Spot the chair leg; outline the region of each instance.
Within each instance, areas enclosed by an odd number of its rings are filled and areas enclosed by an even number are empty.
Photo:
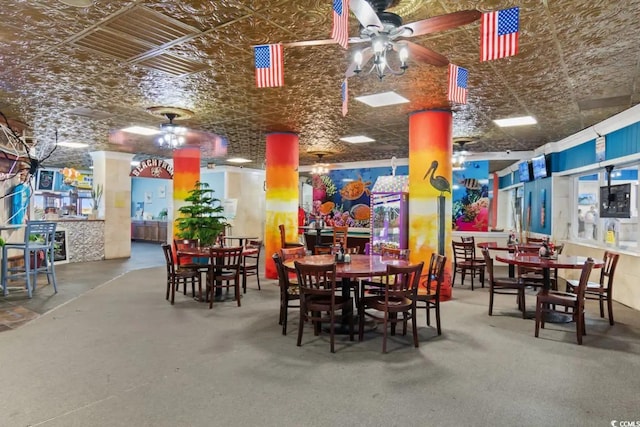
[[[25,252],[25,257],[24,262],[25,266],[26,286],[27,286],[28,298],[32,298],[32,294],[31,273],[31,264],[30,260],[32,252],[28,251]],[[35,258],[37,256],[35,252],[34,254],[34,262],[37,262]]]
[[[414,343],[414,347],[416,348],[420,347],[419,346],[417,327],[417,321],[416,323],[417,317],[416,309],[415,304],[412,308],[411,320],[412,326],[413,337]],[[406,322],[405,320],[405,324],[406,326]]]
[[[330,349],[331,353],[335,353],[335,313],[336,312],[332,311],[330,317]]]
[[[303,325],[306,319],[305,320],[306,316],[305,310],[303,307],[303,302],[301,298],[300,305],[300,317],[298,329],[297,346],[301,346],[301,342],[303,333]]]
[[[358,337],[359,341],[363,341],[364,331],[364,320],[365,314],[364,316],[365,311],[363,305],[361,304],[362,305],[358,305],[358,319],[359,323],[358,328]]]
[[[520,301],[522,314],[523,319],[526,319],[526,311],[525,296],[524,287],[521,287],[519,290]]]
[[[354,341],[354,317],[352,309],[350,309],[349,312],[349,319],[350,337],[350,341]]]
[[[247,275],[245,271],[243,271],[242,278],[242,287],[243,293],[246,293],[246,291]]]
[[[440,335],[441,335],[441,325],[440,308],[440,304],[439,300],[436,300],[435,305],[436,316],[437,334]]]
[[[427,301],[425,301],[426,307],[425,305],[426,311],[426,316],[427,326],[430,326],[430,311],[429,302]]]
[[[453,287],[455,283],[456,274],[457,270],[457,267],[454,263],[453,270],[453,275],[451,285]]]
[[[580,346],[582,344],[583,330],[583,320],[581,315],[577,314],[575,321],[576,321],[576,329],[577,341]]]
[[[240,281],[238,276],[236,276],[234,283],[234,287],[236,295],[237,302],[237,306],[240,307],[241,305],[241,296]]]
[[[258,288],[258,290],[261,290],[260,283],[259,275],[259,271],[257,270],[256,269],[256,274],[255,274],[257,282]]]
[[[387,352],[386,346],[387,342],[387,338],[388,320],[388,312],[385,312],[383,324],[383,348],[382,352],[385,353]]]
[[[473,271],[471,271],[471,289],[473,292],[474,288],[474,276],[475,276]]]
[[[493,286],[490,285],[490,289],[489,290],[490,294],[490,298],[488,311],[488,315],[491,316],[492,316],[492,312],[493,302],[494,297]]]
[[[611,293],[609,292],[607,292],[607,305],[609,321],[610,325],[614,325],[614,319],[613,315],[612,302]]]
[[[535,332],[534,336],[537,338],[539,336],[539,332],[540,326],[542,319],[542,304],[538,302],[536,302],[536,306],[535,325]]]
[[[598,296],[599,301],[600,317],[603,318],[604,318],[604,302],[603,295],[601,292]]]
[[[171,302],[170,300],[171,305],[174,305],[175,297],[176,286],[172,283],[171,284]]]

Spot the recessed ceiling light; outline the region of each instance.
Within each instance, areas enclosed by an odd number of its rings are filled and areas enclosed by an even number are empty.
[[[147,127],[137,126],[129,126],[131,127],[123,128],[122,131],[135,134],[142,135],[155,135],[161,132],[157,129]]]
[[[57,146],[65,147],[70,148],[83,148],[88,147],[88,144],[84,143],[67,141],[57,142]]]
[[[129,163],[133,166],[138,166],[140,163],[140,161],[132,161]]]
[[[493,121],[500,127],[510,127],[526,125],[532,125],[537,123],[536,119],[531,116],[524,116],[520,117],[516,117],[504,119],[498,119]]]
[[[228,161],[226,162],[233,163],[248,163],[253,161],[248,159],[242,158],[231,158],[226,160]]]
[[[353,136],[340,138],[340,140],[345,142],[352,143],[361,143],[374,142],[375,140],[366,136],[362,135],[357,135],[359,136]]]
[[[372,107],[379,107],[398,104],[404,103],[408,103],[409,100],[394,92],[391,91],[382,93],[357,97],[355,99]]]

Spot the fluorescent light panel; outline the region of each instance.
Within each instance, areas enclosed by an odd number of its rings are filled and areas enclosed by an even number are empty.
[[[524,116],[520,117],[516,117],[503,119],[497,119],[493,121],[500,127],[510,127],[526,125],[532,125],[537,123],[536,119],[531,116]]]
[[[374,142],[375,140],[366,136],[362,135],[357,135],[359,136],[353,136],[340,138],[340,140],[345,142],[352,143],[361,143]]]
[[[391,91],[382,93],[357,97],[355,99],[372,107],[379,107],[399,104],[403,103],[407,103],[410,101],[395,92]]]
[[[57,146],[65,147],[70,148],[83,148],[88,147],[88,144],[84,143],[68,141],[57,142]]]
[[[148,136],[153,135],[160,133],[161,132],[157,129],[147,127],[137,126],[129,126],[131,127],[123,128],[122,131],[135,134]]]
[[[244,163],[248,163],[253,161],[248,159],[242,158],[231,158],[226,160],[228,161],[226,162],[233,163],[237,163],[239,164]]]

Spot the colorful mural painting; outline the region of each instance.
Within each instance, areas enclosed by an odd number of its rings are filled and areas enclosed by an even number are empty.
[[[489,206],[490,204],[488,182],[488,161],[474,161],[465,163],[465,168],[461,170],[457,170],[453,171],[452,215],[452,229],[460,231],[488,231],[489,223]]]
[[[322,217],[328,226],[370,227],[370,193],[378,177],[391,175],[391,167],[333,170],[326,175],[313,175],[311,179],[313,190],[313,209],[310,214],[312,222],[315,218]],[[397,166],[396,175],[408,174],[408,166]]]

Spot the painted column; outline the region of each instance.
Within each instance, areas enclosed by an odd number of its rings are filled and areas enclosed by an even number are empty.
[[[103,196],[98,208],[98,218],[104,219],[104,249],[105,259],[125,258],[131,256],[131,179],[129,175],[131,167],[132,154],[102,151],[90,152],[93,163],[93,186],[102,185],[103,189]]]
[[[265,277],[273,279],[277,278],[277,272],[271,256],[281,248],[279,230],[278,226],[283,223],[287,234],[286,241],[297,241],[298,224],[297,215],[299,199],[299,177],[298,173],[299,157],[298,134],[288,133],[273,133],[266,136],[266,209],[265,234]]]
[[[173,181],[173,210],[172,217],[174,220],[171,234],[167,239],[171,242],[178,231],[175,219],[180,216],[178,209],[188,203],[184,201],[189,196],[189,191],[193,189],[196,182],[200,180],[200,159],[201,157],[199,148],[182,148],[173,150],[173,166],[174,170]]]
[[[452,171],[451,166],[452,144],[452,112],[444,110],[428,110],[412,113],[409,119],[409,245],[412,262],[424,261],[426,270],[432,252],[441,253],[448,257],[441,292],[442,299],[451,298],[452,253],[451,249],[452,223],[451,187]]]

